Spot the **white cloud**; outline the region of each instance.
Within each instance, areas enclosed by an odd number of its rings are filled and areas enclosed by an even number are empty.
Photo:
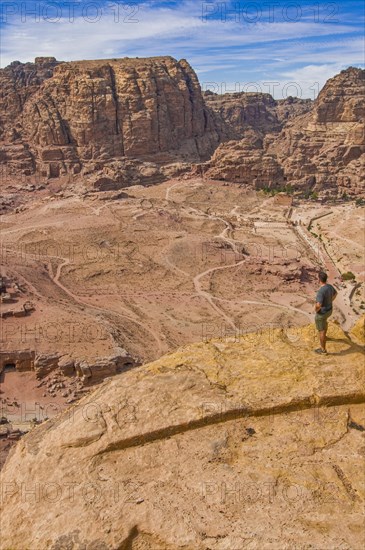
[[[280,81],[282,86],[289,81],[301,82],[306,90],[302,97],[313,97],[312,87],[317,81],[321,88],[326,79],[348,65],[361,65],[363,58],[363,40],[349,37],[355,28],[348,24],[329,25],[322,22],[317,23],[307,17],[297,23],[283,22],[250,24],[239,24],[232,20],[225,22],[218,20],[201,21],[202,4],[190,0],[180,3],[179,8],[155,7],[153,2],[141,4],[139,12],[135,14],[119,12],[119,21],[115,21],[115,13],[109,9],[103,11],[99,21],[92,23],[81,17],[76,17],[72,23],[66,18],[54,23],[43,20],[36,22],[30,17],[24,23],[16,16],[2,29],[1,60],[2,67],[14,60],[31,61],[37,56],[53,56],[60,60],[71,60],[129,56],[170,55],[187,58],[203,79],[221,82],[225,79],[233,82],[264,81]],[[137,18],[139,22],[133,23],[127,21],[131,18]]]

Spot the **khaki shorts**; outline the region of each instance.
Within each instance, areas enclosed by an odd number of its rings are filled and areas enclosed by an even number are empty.
[[[332,314],[332,310],[328,312],[323,314],[316,313],[315,318],[315,324],[318,331],[322,331],[327,330],[328,326],[327,320]]]

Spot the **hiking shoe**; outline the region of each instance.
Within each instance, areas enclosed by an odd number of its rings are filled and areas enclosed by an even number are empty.
[[[327,351],[322,349],[323,348],[319,348],[314,351],[319,354],[325,354],[326,356],[327,352]]]

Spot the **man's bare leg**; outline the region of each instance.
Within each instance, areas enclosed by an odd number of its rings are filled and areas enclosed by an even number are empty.
[[[326,329],[322,331],[319,331],[319,337],[322,350],[326,351],[326,339],[327,329]]]

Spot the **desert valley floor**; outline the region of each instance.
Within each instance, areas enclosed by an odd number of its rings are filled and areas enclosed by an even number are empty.
[[[87,194],[82,197],[60,192],[49,199],[38,199],[14,213],[2,216],[2,253],[6,277],[25,288],[21,300],[31,302],[34,309],[30,315],[16,320],[17,332],[12,318],[3,321],[4,342],[9,349],[23,342],[43,353],[58,351],[87,359],[109,353],[118,344],[143,361],[152,360],[186,343],[233,334],[239,335],[268,327],[300,326],[311,321],[318,266],[326,267],[341,292],[335,317],[342,324],[346,313],[345,330],[353,324],[363,298],[363,282],[349,300],[354,284],[339,284],[339,273],[352,270],[360,283],[364,280],[363,262],[364,208],[346,204],[330,206],[301,201],[300,208],[293,207],[291,197],[281,194],[269,197],[234,184],[182,178],[148,188],[133,186],[124,193]]]
[[[362,328],[359,319],[364,309],[364,207],[350,202],[321,203],[281,193],[270,195],[237,184],[191,177],[176,178],[152,187],[135,186],[117,191],[76,193],[65,186],[33,190],[14,211],[2,215],[3,298],[0,311],[2,332],[1,417],[0,460],[5,481],[2,528],[8,535],[2,548],[22,548],[26,539],[29,548],[60,550],[79,548],[131,550],[158,550],[207,548],[217,550],[313,548],[356,548],[363,535],[361,511],[364,413]],[[312,318],[319,266],[326,269],[339,292],[329,333],[328,356],[319,359],[313,351],[318,342]],[[57,487],[57,499],[50,502],[42,495],[33,514],[18,487],[27,487],[37,469],[37,488]],[[91,485],[101,491],[101,500],[85,498],[84,490]],[[70,484],[76,488],[72,507],[64,489]],[[225,495],[232,487],[240,490],[232,500]],[[46,518],[50,512],[55,530],[50,533]],[[341,280],[346,272],[352,272],[356,280]],[[16,518],[6,507],[11,501]],[[17,465],[22,462],[20,478]]]
[[[4,351],[27,350],[41,354],[58,354],[74,360],[92,362],[125,349],[136,364],[154,360],[182,345],[217,338],[249,338],[250,333],[280,327],[285,331],[291,327],[298,327],[296,338],[300,338],[300,328],[313,321],[313,302],[317,285],[316,274],[319,266],[325,267],[339,291],[333,318],[348,331],[364,308],[364,209],[347,203],[328,205],[302,200],[299,208],[290,196],[282,194],[272,196],[246,189],[242,186],[210,180],[181,178],[150,187],[134,186],[122,192],[87,193],[81,196],[58,188],[51,198],[42,196],[41,192],[16,210],[2,217],[2,255],[6,279],[22,291],[8,304],[2,303],[2,343]],[[52,401],[55,411],[75,396],[68,385],[77,384],[73,378],[66,378],[49,391],[52,380],[39,385],[31,372],[4,373],[2,380],[2,403],[30,401],[45,405]],[[340,273],[353,271],[359,283],[340,282]],[[15,312],[30,303],[30,313],[18,318]],[[48,407],[47,417],[53,415],[52,407]],[[13,420],[20,420],[13,408]]]

